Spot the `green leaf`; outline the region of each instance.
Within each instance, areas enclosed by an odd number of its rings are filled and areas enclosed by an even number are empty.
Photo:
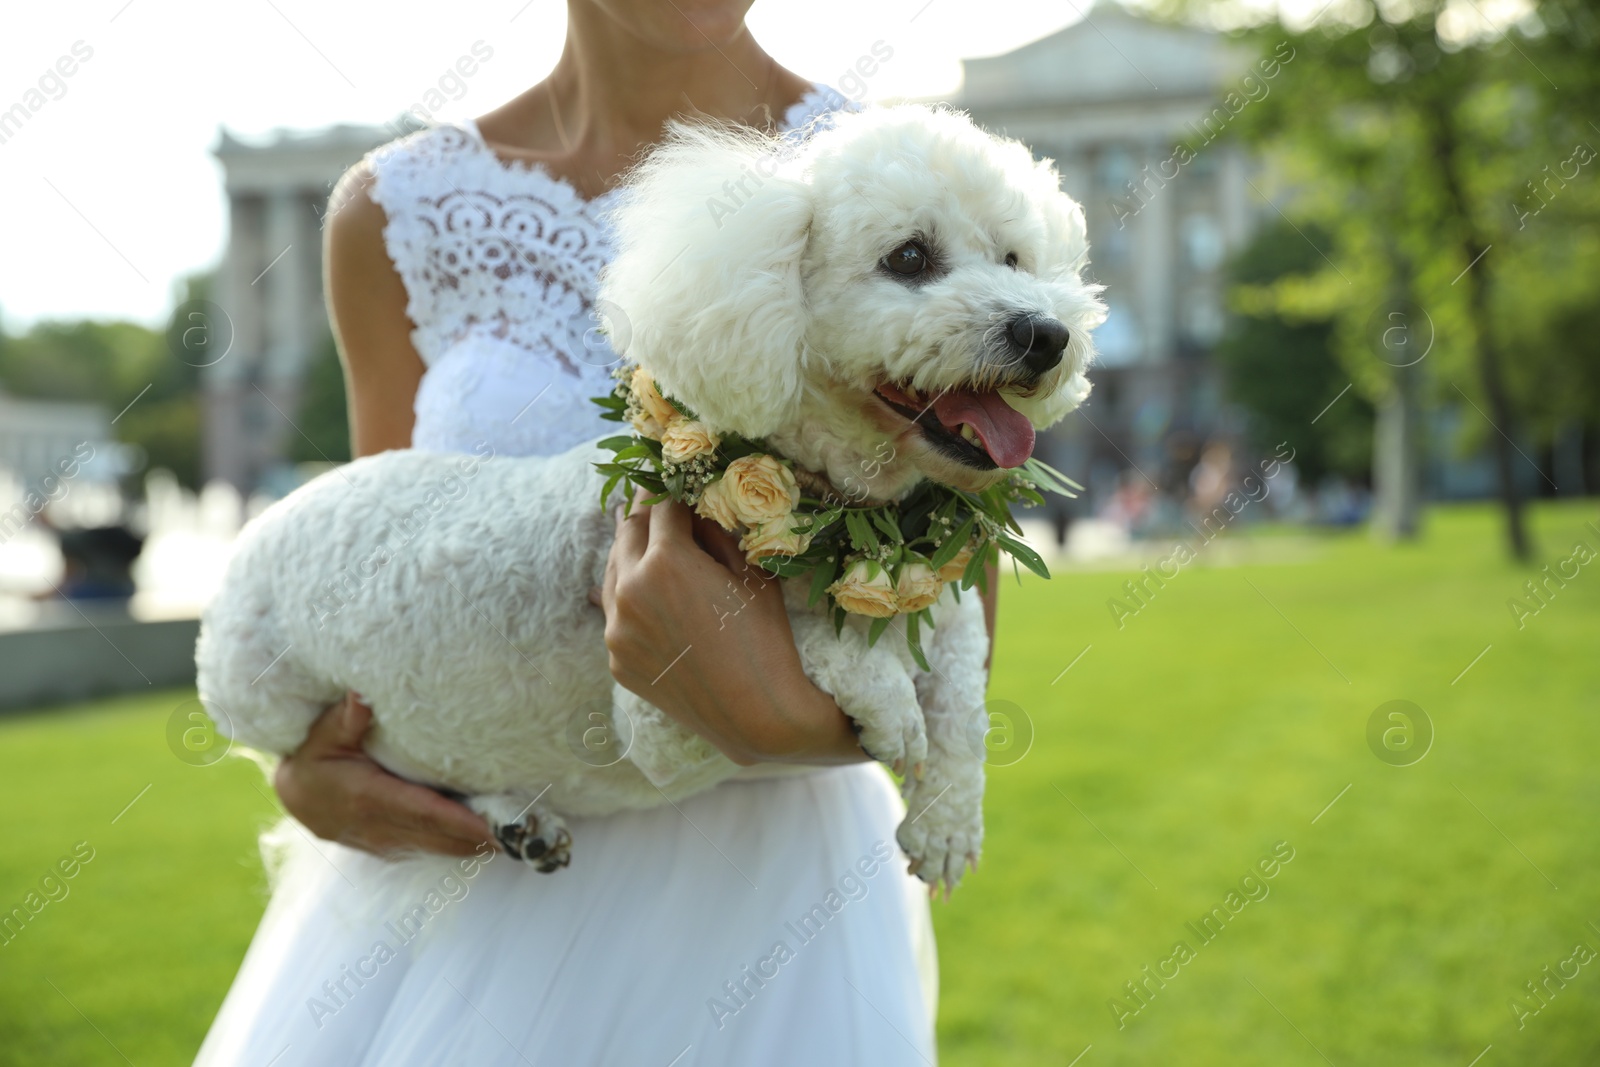
[[[596,448],[607,449],[614,451],[627,448],[635,443],[635,437],[631,435],[617,435],[600,440],[596,444]]]
[[[962,584],[966,587],[978,586],[980,594],[986,593],[986,568],[994,555],[994,545],[986,544],[974,553],[963,573]]]
[[[837,637],[842,634],[842,629],[845,623],[846,613],[843,608],[835,605],[833,615],[834,626]]]
[[[1000,546],[1021,564],[1040,576],[1046,578],[1050,577],[1048,569],[1042,558],[1025,544],[1012,538],[1002,535],[999,539]]]
[[[968,516],[962,523],[954,528],[949,536],[934,553],[930,559],[930,566],[936,571],[952,561],[968,543],[976,520],[974,516]]]
[[[660,477],[651,472],[641,471],[632,471],[629,476],[632,483],[655,494],[662,494],[666,493],[666,488]]]
[[[853,546],[858,549],[875,553],[880,549],[881,545],[869,521],[858,511],[850,510],[843,513]]]
[[[754,454],[767,452],[765,445],[736,435],[724,434],[718,449],[718,455],[728,461]]]
[[[827,587],[833,583],[838,574],[839,564],[835,561],[829,561],[825,560],[814,568],[808,602],[808,607],[816,604],[826,593]]]
[[[624,476],[620,471],[612,474],[605,483],[602,489],[600,506],[603,511],[606,507],[610,495]]]
[[[907,636],[908,646],[914,660],[923,671],[930,670],[926,657],[921,646],[919,626],[919,613],[907,617]]]
[[[876,618],[869,627],[868,636],[869,647],[874,646],[878,640],[887,629],[891,618],[885,617],[883,618]]]
[[[900,542],[904,540],[899,527],[888,510],[884,508],[875,508],[869,513],[872,523],[893,542]]]
[[[1026,477],[1035,483],[1042,489],[1070,498],[1076,497],[1084,488],[1061,472],[1036,457],[1030,457],[1024,464],[1022,469]]]
[[[772,573],[785,578],[794,578],[806,574],[811,568],[809,564],[794,557],[782,556],[769,556],[762,559],[760,564]]]
[[[1044,497],[1036,490],[1028,489],[1019,489],[1017,495],[1018,500],[1026,501],[1028,505],[1034,507],[1044,505],[1045,501]]]

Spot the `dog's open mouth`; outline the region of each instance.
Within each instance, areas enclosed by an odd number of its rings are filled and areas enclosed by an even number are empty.
[[[926,398],[911,386],[883,383],[873,390],[878,399],[902,417],[917,424],[926,441],[945,456],[978,470],[1019,467],[1031,457],[1036,431],[1026,416],[1011,407],[996,390],[948,389]]]

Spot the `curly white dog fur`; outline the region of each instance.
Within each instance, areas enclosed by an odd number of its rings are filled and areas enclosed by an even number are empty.
[[[599,294],[618,350],[714,428],[766,439],[773,450],[854,495],[893,501],[925,477],[978,490],[1027,458],[1035,429],[1050,426],[1086,397],[1091,329],[1105,317],[1095,287],[1080,278],[1087,257],[1082,210],[1061,192],[1054,167],[949,111],[907,105],[842,116],[802,140],[721,127],[677,127],[631,176],[615,221],[617,247]],[[368,751],[395,773],[457,793],[487,818],[508,850],[548,871],[567,863],[571,840],[562,818],[652,806],[708,788],[739,769],[710,745],[610,679],[601,614],[585,597],[602,576],[613,525],[599,508],[593,444],[548,459],[390,452],[330,472],[273,506],[243,533],[223,589],[206,613],[197,654],[202,699],[236,741],[277,754],[294,750],[319,712],[349,689],[363,694],[377,716]],[[942,598],[926,648],[932,671],[922,673],[892,634],[869,649],[864,619],[853,617],[838,637],[824,611],[805,607],[806,579],[784,589],[804,670],[855,722],[872,757],[923,769],[904,780],[910,814],[897,836],[924,881],[953,885],[981,850],[986,635],[978,597]],[[609,733],[625,757],[595,755],[592,740]],[[704,625],[720,624],[717,605],[705,605]]]

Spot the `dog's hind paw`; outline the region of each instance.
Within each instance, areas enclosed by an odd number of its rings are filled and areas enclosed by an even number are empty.
[[[908,817],[897,830],[897,840],[910,861],[907,871],[937,890],[942,884],[946,897],[968,870],[975,870],[980,856],[983,834],[981,818],[964,819],[959,812],[943,812],[938,809],[939,798],[931,796],[926,789],[919,789],[908,803]]]
[[[919,778],[921,769],[927,757],[928,745],[923,718],[919,709],[915,712],[877,713],[852,720],[852,727],[858,736],[860,747],[874,760],[888,765],[898,774],[910,774]]]
[[[543,806],[514,795],[472,796],[466,804],[485,818],[497,840],[509,857],[532,863],[541,873],[549,873],[569,865],[571,850],[571,835],[560,817]]]

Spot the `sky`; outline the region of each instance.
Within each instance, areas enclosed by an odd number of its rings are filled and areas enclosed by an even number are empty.
[[[314,0],[75,0],[71,3],[8,5],[0,35],[0,115],[20,102],[37,109],[19,130],[0,129],[0,231],[0,322],[13,333],[42,318],[126,318],[156,326],[170,311],[176,279],[217,265],[227,240],[220,168],[211,155],[221,127],[248,137],[281,128],[309,130],[337,123],[384,123],[406,110],[480,40],[494,52],[437,117],[445,120],[481,114],[540,80],[557,59],[566,24],[563,0],[468,0],[454,4],[393,0],[384,3]],[[1087,3],[1071,0],[759,0],[748,19],[755,36],[788,68],[830,83],[881,40],[894,52],[868,85],[867,99],[945,96],[959,87],[961,57],[1000,54],[1075,22]]]

